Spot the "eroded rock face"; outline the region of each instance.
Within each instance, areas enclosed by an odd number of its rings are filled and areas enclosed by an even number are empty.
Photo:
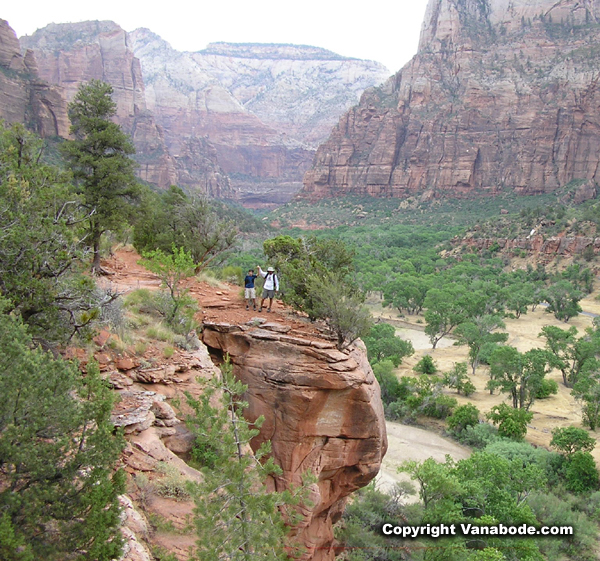
[[[28,50],[23,56],[16,34],[5,20],[0,19],[0,117],[10,123],[26,123],[39,134],[44,137],[49,136],[67,136],[69,127],[66,106],[66,102],[61,89],[50,85],[39,76],[37,63],[32,52]]]
[[[136,148],[137,171],[139,178],[165,188],[175,183],[216,197],[226,196],[229,189],[229,181],[217,163],[209,145],[188,143],[175,157],[165,140],[162,129],[157,123],[154,115],[147,105],[145,88],[140,63],[135,56],[127,33],[112,21],[91,21],[71,24],[51,24],[29,36],[20,39],[23,45],[35,51],[41,76],[49,82],[63,87],[68,101],[73,99],[82,83],[95,79],[110,83],[113,88],[113,99],[117,106],[117,120],[125,132],[130,134]]]
[[[600,37],[600,1],[555,0],[429,0],[417,56],[381,88],[366,91],[359,104],[344,115],[326,143],[318,149],[313,168],[306,175],[301,196],[310,199],[347,194],[393,197],[417,196],[425,200],[444,197],[468,197],[494,194],[506,188],[522,195],[550,192],[578,178],[600,182],[600,118],[599,114],[600,94],[595,77],[600,59],[596,46]]]
[[[357,101],[360,94],[366,87],[381,83],[390,73],[378,63],[348,59],[322,49],[288,45],[210,44],[206,50],[192,53],[176,51],[165,41],[147,29],[139,29],[129,34],[136,56],[140,58],[147,89],[148,102],[165,133],[170,150],[175,154],[179,154],[185,141],[192,138],[207,138],[214,147],[219,163],[230,177],[238,199],[248,206],[286,202],[300,189],[305,171],[310,167],[316,145],[325,139],[341,112]]]
[[[349,494],[371,481],[378,472],[387,447],[387,440],[379,386],[367,361],[365,349],[359,346],[347,352],[338,352],[331,343],[292,336],[264,326],[241,331],[233,326],[211,324],[204,327],[203,340],[208,347],[230,355],[235,375],[249,387],[245,399],[250,403],[245,415],[251,420],[263,415],[265,419],[260,434],[252,444],[256,449],[264,440],[270,440],[274,457],[283,470],[282,476],[271,483],[278,490],[300,483],[302,474],[308,471],[316,475],[317,481],[312,490],[313,505],[306,514],[305,522],[296,532],[307,549],[306,559],[333,560],[333,525],[341,516]]]

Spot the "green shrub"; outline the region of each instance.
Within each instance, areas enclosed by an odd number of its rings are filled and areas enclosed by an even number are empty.
[[[458,406],[455,410],[447,419],[448,427],[454,434],[460,434],[468,427],[475,427],[479,422],[480,412],[476,406],[472,404]]]
[[[543,379],[535,395],[536,399],[545,399],[549,397],[558,393],[558,385],[556,381],[548,379]]]
[[[437,365],[431,356],[432,355],[424,355],[420,361],[416,364],[413,370],[419,373],[424,374],[430,375],[435,374],[438,370]]]
[[[458,441],[463,444],[474,448],[481,449],[485,448],[488,445],[501,439],[496,428],[488,423],[480,423],[473,426],[468,426],[460,433],[455,436]]]
[[[380,385],[382,402],[386,405],[391,403],[399,399],[403,399],[408,395],[410,391],[406,383],[401,383],[393,371],[394,367],[393,363],[389,360],[384,360],[373,365],[373,372]]]
[[[421,406],[421,410],[425,415],[439,419],[444,419],[450,415],[457,404],[457,400],[455,398],[442,394],[441,395],[425,397]]]
[[[589,452],[577,451],[570,455],[567,461],[565,471],[565,476],[567,489],[575,493],[586,493],[592,491],[598,490],[599,486],[599,474],[594,459]]]

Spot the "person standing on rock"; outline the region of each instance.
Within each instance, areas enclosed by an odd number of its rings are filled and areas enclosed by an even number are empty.
[[[262,299],[259,310],[261,312],[263,308],[265,300],[269,297],[269,306],[266,312],[271,312],[272,304],[275,293],[279,291],[279,283],[278,278],[273,267],[269,267],[265,273],[258,265],[258,273],[265,279],[263,287]]]
[[[244,280],[245,288],[246,310],[249,310],[250,302],[251,300],[253,304],[253,309],[256,310],[256,302],[255,279],[258,277],[254,273],[253,269],[250,269]]]

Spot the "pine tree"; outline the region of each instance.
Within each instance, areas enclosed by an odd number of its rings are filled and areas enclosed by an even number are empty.
[[[102,306],[111,300],[111,296],[97,291],[93,281],[83,271],[85,254],[78,230],[83,217],[78,198],[71,193],[68,174],[42,162],[40,158],[44,150],[44,142],[18,124],[5,128],[0,122],[0,293],[8,302],[7,312],[18,314],[29,327],[31,334],[39,341],[50,343],[66,340],[85,329],[96,316]]]
[[[303,492],[268,492],[264,485],[269,476],[281,474],[281,470],[270,456],[270,445],[264,445],[254,453],[250,447],[250,440],[257,435],[262,419],[257,420],[252,426],[241,415],[241,411],[248,405],[239,398],[247,388],[233,377],[231,364],[227,361],[222,368],[222,379],[211,384],[199,399],[186,396],[195,414],[187,420],[196,437],[193,458],[206,464],[203,469],[204,481],[189,486],[196,505],[194,516],[198,541],[193,559],[199,561],[219,561],[226,558],[230,561],[271,560],[285,560],[295,550],[283,540],[288,532],[283,516],[290,522],[295,519],[293,506],[303,499]],[[221,407],[213,407],[215,394],[221,396]]]
[[[65,143],[64,154],[75,178],[77,192],[82,196],[82,203],[87,213],[87,243],[93,252],[92,270],[97,273],[101,273],[100,260],[100,242],[102,234],[108,230],[120,228],[127,218],[129,204],[139,197],[139,189],[134,176],[134,162],[130,157],[135,151],[131,141],[118,125],[110,120],[116,115],[116,105],[111,96],[114,89],[108,84],[97,80],[93,80],[81,86],[73,101],[69,104],[68,112],[71,123],[70,133],[76,138]]]
[[[48,561],[76,560],[81,561],[107,561],[120,556],[121,538],[118,530],[120,510],[117,497],[124,489],[123,474],[113,468],[122,448],[122,437],[114,436],[110,416],[113,401],[112,393],[101,379],[97,365],[89,363],[87,374],[83,379],[76,367],[32,346],[32,341],[24,326],[0,310],[0,455],[0,558],[5,561],[26,561],[41,559]]]

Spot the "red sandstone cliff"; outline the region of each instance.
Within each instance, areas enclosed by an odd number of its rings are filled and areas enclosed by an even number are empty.
[[[251,421],[263,415],[265,420],[253,446],[257,448],[264,440],[270,440],[274,457],[284,472],[274,483],[276,490],[282,490],[291,484],[300,485],[303,472],[311,472],[318,478],[311,495],[313,504],[306,516],[304,524],[295,532],[308,550],[304,558],[319,561],[330,561],[334,558],[333,545],[333,525],[342,515],[348,496],[354,491],[368,484],[377,474],[388,446],[379,386],[368,363],[364,346],[345,352],[336,351],[334,343],[292,335],[289,326],[269,322],[260,327],[212,323],[204,323],[203,341],[209,348],[230,355],[235,374],[248,388],[245,398],[250,405],[245,414]]]
[[[5,20],[0,19],[0,117],[10,123],[26,123],[41,136],[67,136],[69,127],[65,100],[61,89],[51,85],[40,77],[36,60],[33,54],[29,49],[23,57],[16,34]]]
[[[126,516],[123,531],[127,539],[128,554],[123,561],[150,561],[143,542],[163,548],[181,561],[187,561],[196,538],[189,519],[193,514],[193,502],[182,497],[166,497],[157,492],[165,473],[176,472],[178,479],[198,479],[202,475],[184,462],[189,459],[194,437],[182,421],[184,415],[170,404],[187,392],[196,397],[204,390],[199,378],[207,379],[219,375],[209,355],[220,357],[225,353],[230,353],[235,375],[248,387],[244,400],[250,404],[244,413],[251,422],[261,415],[265,417],[260,433],[251,444],[255,449],[265,440],[271,440],[273,457],[284,473],[269,484],[278,490],[299,482],[306,471],[315,474],[316,482],[310,486],[311,504],[302,509],[303,521],[292,531],[307,548],[303,560],[334,561],[332,524],[341,516],[349,494],[373,480],[388,446],[379,386],[368,363],[364,346],[359,344],[341,353],[312,323],[293,314],[276,301],[268,320],[255,317],[256,312],[246,311],[237,286],[215,288],[191,280],[187,287],[202,307],[203,341],[189,339],[188,350],[171,348],[169,359],[156,341],[134,352],[133,348],[118,351],[120,338],[104,330],[95,339],[94,355],[105,377],[119,395],[112,417],[115,424],[123,428],[128,444],[122,459],[129,478],[130,495],[137,507],[156,520],[164,520],[163,527],[151,530],[126,497],[123,501]],[[157,289],[161,281],[137,264],[138,254],[121,249],[102,265],[111,271],[112,289],[126,290],[141,285],[148,289]],[[89,351],[72,349],[71,354],[86,362]]]
[[[366,91],[359,104],[343,116],[327,142],[318,149],[312,169],[306,175],[300,196],[312,199],[347,194],[398,197],[416,195],[425,198],[479,196],[507,189],[519,194],[534,194],[552,191],[576,179],[600,180],[600,91],[598,81],[600,26],[600,0],[579,1],[529,0],[429,0],[417,56],[382,87]]]
[[[162,130],[146,103],[146,93],[139,60],[135,57],[126,32],[113,22],[107,21],[69,24],[51,24],[29,36],[21,38],[21,43],[35,52],[41,76],[50,83],[60,85],[64,90],[68,101],[72,100],[81,84],[92,79],[98,79],[110,83],[114,89],[113,98],[117,106],[117,120],[125,132],[130,134],[136,148],[137,173],[140,178],[161,187],[176,184],[217,197],[228,196],[229,192],[229,180],[217,163],[213,147],[204,141],[194,142],[184,138],[176,155],[170,152]]]

